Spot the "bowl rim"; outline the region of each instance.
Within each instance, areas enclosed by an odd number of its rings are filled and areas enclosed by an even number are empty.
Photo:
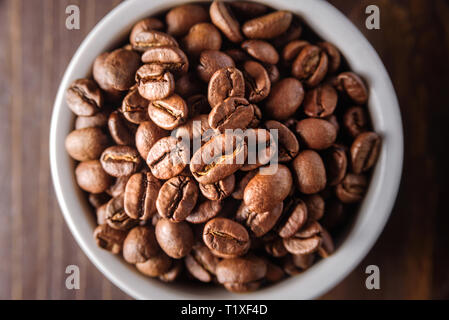
[[[128,271],[131,267],[111,254],[97,247],[92,238],[92,224],[79,218],[86,214],[80,203],[76,203],[80,195],[74,184],[73,172],[66,172],[71,160],[65,153],[64,141],[69,125],[61,122],[61,117],[67,118],[70,111],[65,105],[65,90],[73,80],[87,74],[93,61],[87,66],[82,61],[107,49],[115,41],[125,35],[133,23],[144,17],[179,4],[193,1],[177,0],[129,0],[122,3],[109,12],[87,35],[72,58],[61,81],[54,104],[50,130],[50,161],[52,178],[57,199],[67,224],[78,244],[94,265],[112,282],[130,296],[139,299],[309,299],[319,297],[337,284],[353,270],[368,253],[380,235],[391,213],[398,191],[401,179],[403,160],[403,135],[402,124],[398,101],[390,78],[378,54],[361,32],[337,9],[323,0],[306,0],[295,2],[284,0],[269,1],[265,0],[257,1],[279,9],[289,10],[298,14],[322,39],[329,39],[330,35],[348,61],[352,70],[363,75],[369,84],[370,96],[368,104],[375,130],[383,136],[382,149],[366,196],[359,210],[356,220],[344,241],[332,256],[318,263],[302,275],[292,278],[270,287],[253,293],[242,295],[206,290],[199,295],[192,290],[181,290],[145,277],[133,269],[132,273]],[[346,42],[345,47],[337,44],[341,42]],[[361,60],[370,61],[365,65]]]

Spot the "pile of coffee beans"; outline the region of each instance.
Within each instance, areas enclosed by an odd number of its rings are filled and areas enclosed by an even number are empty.
[[[135,24],[126,43],[97,57],[93,65],[92,78],[75,80],[67,90],[67,104],[76,116],[75,128],[66,139],[67,152],[77,163],[75,171],[76,181],[96,210],[98,226],[93,233],[99,247],[118,254],[144,274],[168,282],[176,280],[220,284],[232,292],[248,292],[306,270],[315,262],[333,253],[335,236],[349,223],[368,187],[370,174],[379,154],[381,139],[372,129],[367,107],[368,91],[363,79],[351,71],[335,46],[320,39],[291,12],[274,10],[259,3],[242,1],[185,4]]]

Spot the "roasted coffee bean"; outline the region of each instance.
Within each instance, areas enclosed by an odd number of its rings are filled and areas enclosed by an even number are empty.
[[[334,114],[331,115],[323,119],[329,121],[335,128],[338,136],[338,134],[340,129],[340,125],[337,118]]]
[[[182,172],[187,165],[189,157],[189,150],[187,145],[181,140],[171,136],[169,137],[164,137],[155,143],[148,154],[147,163],[148,166],[155,177],[162,180],[167,180],[176,176]]]
[[[318,150],[323,150],[329,148],[335,141],[337,136],[337,132],[335,128],[331,123],[327,121],[322,119],[312,118],[308,118],[298,122],[296,128],[296,132],[299,136],[301,142],[306,146],[311,149]]]
[[[325,52],[318,47],[313,45],[306,45],[301,51],[297,57],[294,61],[292,67],[292,75],[305,83],[308,87],[315,87],[323,80],[327,73],[328,69],[328,58]]]
[[[145,99],[139,94],[137,86],[133,86],[125,97],[123,101],[121,111],[125,118],[130,122],[137,124],[139,124],[148,120],[149,120],[148,111],[148,100]]]
[[[175,84],[175,93],[179,95],[184,98],[185,98],[198,94],[202,93],[203,87],[202,89],[203,84],[199,81],[195,73],[187,73],[177,78]]]
[[[251,59],[251,58],[247,53],[242,50],[238,48],[232,48],[234,49],[229,49],[224,51],[227,55],[231,57],[233,61],[237,64],[239,64]]]
[[[249,182],[258,172],[258,170],[252,170],[254,171],[250,171],[244,175],[237,185],[233,193],[232,192],[232,197],[237,200],[242,200],[244,195],[244,190]]]
[[[148,100],[152,100],[163,99],[173,94],[175,86],[174,77],[170,72],[165,70],[163,66],[159,64],[146,64],[139,69],[136,74],[136,81],[138,86],[138,90],[141,96]]]
[[[181,260],[174,260],[171,267],[168,271],[164,273],[159,276],[159,279],[164,282],[174,282],[179,276],[182,273],[183,269],[183,264]]]
[[[284,48],[282,52],[282,58],[284,62],[285,65],[290,66],[304,48],[311,44],[307,41],[303,40],[296,40],[289,42]]]
[[[103,224],[96,227],[94,231],[93,236],[96,242],[98,247],[109,251],[114,254],[118,254],[122,251],[123,243],[127,234],[126,232],[118,230],[111,228],[108,224]]]
[[[305,95],[304,104],[304,113],[310,117],[317,117],[324,118],[331,115],[334,111],[337,105],[338,98],[336,90],[332,86],[325,84],[317,87],[311,90]]]
[[[335,144],[326,151],[323,159],[326,167],[327,179],[327,184],[330,186],[334,186],[339,184],[346,175],[348,161],[347,160],[346,150],[344,146]]]
[[[243,73],[245,82],[246,90],[246,96],[250,102],[259,102],[265,99],[270,94],[271,86],[271,81],[269,75],[267,71],[260,63],[253,61],[246,61],[243,65]]]
[[[190,29],[193,25],[203,22],[207,22],[209,18],[208,13],[203,6],[194,4],[184,4],[176,7],[172,9],[167,13],[166,18],[167,32],[172,35],[177,37],[180,36],[184,36]]]
[[[231,8],[233,13],[240,18],[242,18],[242,20],[246,20],[248,18],[254,18],[263,15],[268,11],[268,7],[260,3],[258,3],[250,1],[234,1],[227,3],[229,4]]]
[[[277,237],[271,241],[265,243],[265,251],[270,255],[273,257],[278,258],[284,257],[288,255],[288,251],[285,249],[282,238]]]
[[[250,39],[272,39],[277,37],[286,32],[290,25],[292,20],[293,15],[289,12],[285,11],[278,11],[250,20],[244,23],[242,27],[242,30],[245,36]]]
[[[209,184],[217,182],[233,174],[243,166],[247,156],[247,146],[243,136],[235,133],[229,133],[227,134],[222,134],[214,137],[197,151],[193,156],[190,163],[190,170],[197,181],[202,184]]]
[[[107,203],[108,201],[109,203],[110,198],[108,198],[107,202],[102,205],[97,208],[96,212],[97,224],[100,225],[106,224],[107,210],[106,212]]]
[[[161,182],[148,172],[149,173],[138,173],[131,176],[126,185],[126,188],[124,194],[124,208],[127,215],[132,218],[145,221],[151,218],[157,211],[156,206],[156,202],[161,185]]]
[[[319,220],[323,217],[325,210],[325,202],[323,198],[323,197],[318,194],[314,194],[312,195],[304,196],[304,201],[307,207],[307,215],[309,219],[315,220]]]
[[[109,132],[112,138],[116,144],[121,145],[134,145],[135,141],[134,142],[135,127],[125,119],[121,113],[117,111],[113,111],[110,115],[108,119],[108,126]]]
[[[85,191],[96,194],[102,193],[106,191],[112,182],[112,178],[106,173],[101,164],[99,160],[93,160],[89,161],[81,162],[76,168],[75,173],[77,184]]]
[[[149,152],[155,143],[162,138],[168,135],[168,132],[159,127],[155,123],[150,120],[140,124],[136,132],[135,139],[135,143],[136,147],[140,154],[143,159],[147,159]]]
[[[278,220],[282,213],[283,207],[283,203],[279,202],[273,209],[266,212],[258,213],[251,211],[243,202],[240,206],[236,214],[236,219],[238,222],[245,223],[248,227],[253,233],[255,237],[260,237],[264,235],[272,229]]]
[[[107,203],[106,210],[106,223],[112,228],[118,230],[128,230],[132,228],[138,224],[138,221],[129,217],[126,213],[124,209],[124,196],[123,194],[115,198],[113,198]]]
[[[243,41],[243,37],[240,31],[240,25],[238,21],[234,16],[227,3],[220,1],[214,1],[210,7],[210,17],[215,26],[220,29],[223,33],[231,42],[238,43]]]
[[[201,192],[207,199],[212,200],[222,200],[226,198],[231,195],[234,190],[235,186],[235,176],[233,174],[217,182],[210,184],[200,184],[200,188]]]
[[[280,281],[285,277],[285,273],[282,268],[275,264],[270,262],[271,261],[266,260],[267,268],[266,276],[266,280],[271,283],[275,283]]]
[[[224,259],[217,265],[216,269],[216,273],[218,282],[223,284],[228,283],[235,283],[239,284],[250,283],[264,278],[267,272],[267,266],[264,260],[261,259],[254,256],[247,256],[245,257],[241,257],[229,259]]]
[[[179,176],[170,179],[164,183],[159,192],[156,203],[157,210],[160,215],[165,218],[176,222],[185,220],[192,211],[196,205],[199,193],[198,187],[192,178],[183,176]]]
[[[118,49],[106,55],[94,65],[93,74],[95,80],[104,91],[125,91],[131,88],[134,84],[134,76],[137,70],[140,66],[140,57],[136,52],[124,49]]]
[[[312,194],[317,193],[325,189],[326,183],[326,170],[323,162],[319,154],[314,151],[310,150],[305,150],[298,155],[293,161],[292,165],[296,178],[297,187],[302,193],[307,194]]]
[[[154,47],[165,46],[178,46],[177,41],[173,37],[166,33],[152,29],[148,30],[143,30],[136,33],[131,41],[132,46],[134,50],[143,52],[149,49]]]
[[[186,267],[190,274],[198,280],[204,282],[211,282],[214,278],[216,272],[216,268],[219,262],[219,258],[213,255],[207,247],[201,243],[194,244],[194,246],[190,254],[186,256],[185,261]]]
[[[249,55],[263,63],[271,64],[274,65],[278,63],[279,59],[279,55],[274,47],[269,43],[265,41],[259,40],[248,40],[243,42],[241,46],[243,50],[245,50]]]
[[[278,224],[277,229],[278,235],[282,238],[288,238],[293,236],[299,229],[303,227],[307,220],[308,216],[308,209],[306,205],[302,200],[298,199],[290,199],[286,203],[282,217]]]
[[[109,143],[107,135],[103,133],[101,129],[91,127],[93,128],[88,128],[76,130],[72,131],[67,137],[65,141],[65,146],[68,153],[72,158],[78,161],[82,161],[95,160],[99,158],[101,154],[108,145]]]
[[[189,120],[183,125],[179,126],[174,132],[176,137],[179,138],[185,139],[185,141],[189,140],[193,142],[193,148],[194,152],[203,144],[210,140],[216,134],[214,130],[210,128],[208,120],[208,115],[202,114],[194,117]]]
[[[362,107],[358,106],[354,106],[347,109],[343,117],[343,124],[344,128],[347,133],[354,138],[364,132],[368,130],[368,118],[366,112]]]
[[[156,228],[156,237],[157,241],[164,252],[169,256],[175,259],[179,259],[184,257],[189,254],[192,248],[194,243],[194,239],[193,232],[188,223],[184,222],[177,223],[164,219],[158,221]]]
[[[162,128],[166,130],[172,130],[185,122],[188,116],[188,108],[187,104],[184,99],[178,95],[174,94],[169,97],[161,100],[155,100],[150,102],[148,109],[149,114],[152,121],[157,125]]]
[[[284,78],[278,82],[271,88],[271,92],[266,101],[264,111],[268,117],[281,121],[288,119],[290,117],[296,112],[303,101],[304,97],[304,90],[301,82],[293,78]]]
[[[136,149],[132,147],[128,146],[113,146],[106,149],[102,154],[100,160],[104,170],[111,176],[116,177],[129,176],[137,171],[141,163],[141,159]]]
[[[91,116],[97,113],[103,106],[103,96],[97,84],[93,81],[89,79],[80,79],[73,82],[67,90],[66,95],[66,102],[69,107],[76,115],[81,116]]]
[[[258,105],[253,105],[254,113],[253,119],[251,121],[248,125],[248,128],[255,128],[259,127],[260,124],[262,119],[262,113],[259,107],[256,106]]]
[[[94,194],[90,193],[88,199],[91,206],[97,209],[108,202],[110,200],[110,196],[106,193]]]
[[[336,187],[336,194],[339,199],[344,203],[355,203],[361,201],[366,191],[367,186],[368,182],[366,177],[363,175],[361,175],[350,173],[345,176],[345,177],[341,183]]]
[[[210,127],[216,130],[221,133],[224,133],[228,129],[245,129],[250,123],[254,116],[254,110],[253,105],[248,102],[245,98],[234,97],[230,97],[225,100],[221,103],[212,109],[209,115],[209,123]]]
[[[255,291],[260,288],[261,284],[261,281],[253,281],[255,282],[241,283],[224,283],[223,286],[229,291],[235,293],[246,293]]]
[[[139,45],[136,40],[141,38],[137,36],[139,33],[154,30],[162,31],[161,30],[165,28],[163,22],[158,19],[154,18],[146,18],[142,20],[141,20],[137,23],[136,23],[131,31],[130,36],[130,43],[132,46],[134,50],[142,51],[146,51],[143,47],[139,47]]]
[[[337,76],[336,83],[336,89],[346,94],[351,100],[357,104],[361,105],[365,104],[368,100],[368,91],[363,81],[359,76],[352,72],[344,72]]]
[[[292,260],[295,267],[299,268],[303,271],[306,270],[311,267],[315,259],[315,255],[313,254],[295,254],[293,255],[292,256]]]
[[[144,52],[142,56],[142,62],[148,64],[157,64],[163,66],[164,69],[172,72],[175,74],[183,74],[187,72],[189,68],[189,62],[187,57],[183,51],[179,47],[171,46],[160,46],[151,48]]]
[[[137,263],[136,268],[143,274],[150,277],[158,277],[162,276],[168,272],[173,264],[173,260],[167,255],[163,251],[161,253],[155,256],[150,258],[146,261],[142,263]]]
[[[297,139],[293,132],[280,122],[273,120],[269,120],[264,123],[264,125],[267,130],[277,130],[278,149],[278,162],[288,162],[292,160],[296,157],[299,152],[299,144]]]
[[[245,228],[240,224],[229,219],[223,218],[214,218],[205,225],[203,232],[203,240],[207,247],[211,250],[214,255],[224,258],[229,258],[241,256],[245,254],[249,250],[251,241],[250,240],[249,235]]]
[[[128,176],[120,176],[122,177],[115,178],[115,182],[106,190],[106,193],[110,195],[110,196],[114,198],[119,196],[123,194],[125,192],[126,186],[127,183],[130,177]]]
[[[284,245],[286,247],[287,251],[295,255],[305,255],[310,254],[316,252],[319,248],[321,244],[321,236],[315,235],[309,238],[304,238],[298,237],[295,235],[292,237],[283,239]]]
[[[197,73],[201,80],[208,83],[214,73],[223,68],[235,67],[235,64],[231,57],[224,53],[220,51],[214,50],[203,50],[200,55],[199,59],[199,63],[197,69]]]
[[[289,194],[293,184],[291,172],[286,166],[279,164],[265,169],[270,172],[259,172],[249,182],[244,191],[244,203],[250,210],[259,213],[261,213],[272,210],[280,202],[284,200]]]
[[[222,38],[220,33],[214,25],[210,23],[198,23],[191,27],[187,35],[184,37],[183,42],[184,47],[188,54],[192,56],[197,57],[205,50],[220,50],[222,43]]]
[[[204,223],[215,217],[219,214],[222,209],[222,205],[221,201],[206,200],[197,205],[197,206],[189,215],[186,219],[190,223],[195,224],[199,224]]]
[[[321,48],[321,49],[325,51],[329,59],[328,68],[328,73],[332,73],[336,72],[339,68],[341,63],[341,57],[340,53],[336,47],[332,44],[328,42],[322,42],[317,45]]]
[[[101,111],[103,112],[99,112],[92,116],[79,116],[76,118],[75,125],[75,129],[77,130],[86,128],[93,127],[103,128],[107,126],[108,118],[109,114],[107,112]]]
[[[264,64],[264,68],[265,68],[268,74],[270,81],[272,84],[280,80],[280,76],[281,78],[280,72],[277,66],[275,65],[268,64]]]
[[[355,140],[352,145],[350,150],[351,156],[352,169],[354,173],[358,174],[366,171],[373,167],[378,157],[380,150],[381,138],[374,132],[366,132],[360,134]]]
[[[276,154],[278,148],[276,143],[273,137],[270,132],[264,129],[259,128],[257,129],[249,129],[245,131],[245,136],[247,140],[248,154],[246,163],[242,166],[240,170],[245,171],[250,171],[254,169],[258,168],[269,163]]]
[[[331,235],[324,229],[321,230],[322,241],[321,245],[318,250],[318,254],[323,258],[326,258],[333,253],[335,249],[333,241]]]
[[[156,240],[154,228],[146,226],[137,226],[130,230],[124,241],[123,246],[123,256],[126,261],[131,264],[142,263],[155,256],[160,253],[160,248]]]
[[[211,107],[213,108],[220,104],[225,100],[230,97],[245,97],[245,81],[242,73],[237,69],[233,67],[226,68],[220,69],[213,74],[209,82],[208,89],[208,101]]]

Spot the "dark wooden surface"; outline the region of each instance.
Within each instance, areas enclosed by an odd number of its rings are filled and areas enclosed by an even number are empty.
[[[98,21],[121,1],[107,0],[96,1],[88,0],[0,0],[0,220],[0,299],[125,299],[129,298],[102,276],[79,248],[64,222],[54,194],[49,170],[48,141],[50,119],[54,97],[65,68],[80,42]],[[449,109],[449,3],[444,0],[368,0],[360,1],[332,0],[331,2],[353,21],[379,52],[392,78],[400,101],[405,134],[405,162],[400,193],[390,221],[373,249],[358,267],[342,282],[322,298],[328,299],[432,299],[449,299],[449,213],[446,204],[449,198],[448,175],[449,153],[447,149]],[[78,4],[81,11],[81,30],[69,31],[65,28],[65,7],[70,4]],[[65,267],[71,264],[79,265],[81,273],[81,289],[73,291],[65,289]],[[371,264],[379,265],[381,275],[381,289],[370,291],[365,288],[365,267]],[[378,5],[381,11],[381,30],[366,30],[365,25],[365,7],[372,4]]]

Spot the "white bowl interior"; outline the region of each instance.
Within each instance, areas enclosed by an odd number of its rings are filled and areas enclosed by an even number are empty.
[[[378,55],[368,42],[344,15],[325,1],[319,0],[288,1],[290,0],[259,1],[275,8],[289,10],[297,14],[322,38],[332,42],[339,48],[353,70],[361,75],[367,80],[370,91],[369,108],[375,131],[383,136],[383,144],[378,163],[374,171],[369,189],[351,230],[345,240],[331,257],[321,261],[303,274],[250,294],[240,295],[229,293],[222,289],[208,287],[177,284],[167,284],[143,276],[121,258],[113,255],[97,247],[92,237],[95,222],[83,194],[76,185],[73,172],[74,164],[65,151],[64,140],[73,127],[73,117],[64,100],[65,91],[72,81],[90,74],[91,66],[97,55],[109,49],[118,41],[124,38],[135,21],[187,1],[179,0],[130,0],[121,4],[108,14],[89,34],[79,48],[67,69],[59,88],[54,107],[50,136],[50,150],[51,168],[56,194],[66,221],[75,238],[83,250],[104,275],[129,295],[141,299],[308,299],[318,297],[342,280],[361,260],[368,252],[381,232],[388,218],[395,200],[401,176],[403,155],[403,144],[402,127],[398,103],[391,81]]]

